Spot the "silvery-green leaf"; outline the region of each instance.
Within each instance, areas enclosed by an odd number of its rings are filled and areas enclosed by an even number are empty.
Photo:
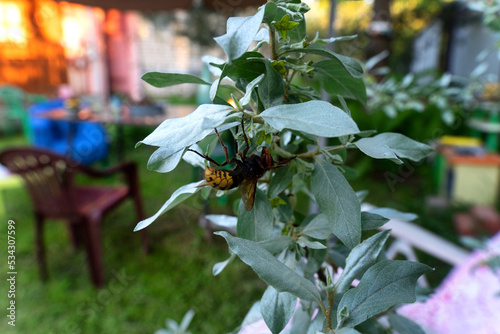
[[[305,235],[321,240],[327,240],[332,233],[332,229],[328,220],[324,214],[319,214],[299,233]]]
[[[370,230],[377,229],[382,226],[389,221],[389,219],[381,216],[374,213],[368,212],[361,212],[361,220],[362,230]]]
[[[349,288],[354,279],[361,277],[366,270],[375,263],[380,252],[384,246],[386,241],[390,234],[390,230],[386,230],[376,234],[360,244],[353,249],[347,258],[345,267],[341,275],[336,283],[337,287],[335,291],[338,293],[343,293]]]
[[[239,205],[238,214],[237,232],[239,237],[255,241],[261,241],[269,239],[271,237],[273,225],[273,217],[271,204],[263,191],[259,189],[256,189],[255,201],[252,210],[247,211],[242,200]]]
[[[274,255],[279,253],[283,251],[285,249],[290,247],[295,241],[295,239],[290,236],[286,236],[282,235],[281,236],[266,240],[258,242],[259,245],[269,252]]]
[[[425,333],[421,327],[417,324],[409,319],[400,315],[391,313],[388,317],[389,317],[389,322],[392,328],[400,334],[425,334]]]
[[[325,101],[310,101],[302,103],[285,105],[281,105],[269,108],[259,115],[274,128],[280,131],[286,128],[293,130],[302,131],[314,135],[326,137],[337,137],[345,135],[358,133],[359,129],[353,119],[340,109]]]
[[[212,214],[210,215],[206,215],[205,218],[207,219],[217,226],[226,228],[231,229],[236,229],[237,223],[238,218],[233,216]]]
[[[269,184],[268,192],[269,198],[273,198],[278,196],[291,182],[294,175],[295,168],[290,167],[292,166],[288,166],[277,169],[271,180]]]
[[[388,219],[400,219],[404,221],[412,221],[418,218],[417,214],[411,213],[401,212],[397,210],[390,208],[374,208],[367,211],[367,212],[379,215]]]
[[[234,110],[231,106],[208,104],[204,104],[199,106],[196,110],[186,116],[178,118],[168,119],[163,122],[149,135],[140,143],[153,146],[164,147],[173,150],[183,149],[194,144],[214,132],[214,128],[224,123],[227,116]],[[206,128],[201,125],[206,124],[209,120],[210,127]]]
[[[318,312],[316,316],[312,321],[308,329],[307,334],[327,334],[321,330],[326,329],[326,319],[323,313],[322,312]]]
[[[195,167],[198,167],[205,168],[205,159],[193,152],[189,151],[185,151],[184,156],[183,154],[182,159],[190,164]],[[198,152],[202,153],[203,151],[196,143],[189,148],[191,149]]]
[[[403,303],[411,303],[416,300],[415,291],[416,282],[419,277],[432,270],[427,266],[420,263],[406,261],[387,260],[377,263],[369,268],[363,276],[358,286],[347,291],[343,296],[340,302],[337,315],[339,326],[346,327],[353,327],[378,314],[388,309],[389,307]],[[341,315],[341,312],[347,312],[347,315]]]
[[[225,238],[231,250],[239,256],[241,260],[252,268],[264,282],[272,286],[279,292],[288,292],[304,300],[318,300],[321,298],[317,289],[312,282],[299,275],[294,271],[278,260],[270,253],[261,247],[258,243],[248,240],[235,237],[226,232],[216,232],[215,234],[219,235]]]
[[[305,247],[313,249],[325,249],[328,247],[326,246],[320,242],[311,240],[309,238],[302,236],[300,236],[297,240],[297,244],[305,248]]]
[[[262,102],[265,108],[269,108],[280,105],[282,104],[285,93],[285,88],[282,75],[277,72],[270,64],[268,60],[262,59],[264,62],[266,70],[265,75],[263,79],[257,87],[257,91]]]
[[[361,212],[359,200],[351,187],[337,167],[331,164],[321,160],[317,160],[314,165],[314,170],[311,177],[311,190],[319,207],[328,220],[330,224],[332,232],[348,247],[352,249],[360,242],[361,234]]]
[[[213,65],[222,65],[226,62],[225,61],[219,58],[209,55],[206,55],[202,56],[201,60],[207,65],[210,72],[214,77],[220,77],[222,72],[222,70],[218,67]]]
[[[266,290],[261,300],[260,306],[264,321],[273,334],[279,334],[284,329],[294,312],[297,302],[297,297],[287,292],[279,292],[270,285]]]
[[[357,196],[360,202],[360,203],[364,201],[368,195],[369,193],[369,191],[367,190],[356,191],[356,196]]]
[[[343,68],[348,74],[354,78],[361,78],[363,75],[363,69],[360,63],[356,59],[341,55],[334,52],[322,45],[312,44],[305,48],[300,48],[290,49],[283,52],[285,53],[292,52],[313,54],[318,55],[329,58],[331,60],[333,60]]]
[[[192,310],[188,310],[190,311],[187,311],[182,320],[180,324],[180,328],[179,329],[184,332],[186,332],[195,314],[196,313]]]
[[[340,65],[340,61],[336,59],[327,59],[314,63],[315,74],[324,90],[331,95],[334,96],[340,95],[346,98],[356,99],[365,104],[367,100],[365,84],[361,77],[353,77],[345,68]]]
[[[216,42],[220,45],[227,55],[229,60],[236,59],[245,53],[254,39],[260,28],[264,15],[264,10],[263,8],[254,15],[249,17],[232,17],[227,20],[227,34],[214,38]]]
[[[363,138],[353,143],[356,146],[364,153],[374,158],[381,159],[389,159],[394,161],[397,163],[403,163],[399,158],[405,158],[414,161],[418,161],[430,154],[433,150],[430,146],[413,140],[399,133],[383,133],[374,137],[368,138]]]
[[[253,303],[250,309],[246,315],[240,327],[244,327],[255,323],[261,320],[262,319],[262,315],[260,309],[260,301],[256,301],[258,302]],[[232,332],[234,333],[229,333],[232,334],[236,334],[236,332]]]
[[[269,30],[266,28],[261,28],[254,38],[254,41],[261,42],[269,43]]]
[[[153,170],[162,173],[166,173],[172,171],[178,164],[184,152],[183,149],[176,150],[172,150],[168,148],[160,147],[151,155],[148,161],[147,167],[149,170]]]
[[[304,277],[310,277],[317,273],[318,271],[324,263],[327,255],[327,251],[326,247],[322,249],[318,249],[310,248],[308,251],[307,262],[306,266],[304,270]]]
[[[176,190],[156,214],[138,223],[134,229],[134,231],[140,230],[148,226],[162,214],[166,212],[185,200],[191,196],[201,188],[196,187],[201,184],[202,180],[197,182],[191,183],[183,186]]]
[[[210,85],[211,84],[195,76],[187,74],[169,73],[152,72],[148,72],[141,77],[141,79],[155,87],[161,88],[176,85],[187,83],[197,84]]]
[[[230,257],[224,261],[220,262],[217,263],[213,266],[212,271],[213,276],[216,276],[222,272],[228,264],[232,262],[236,255],[233,253],[231,253]]]
[[[246,91],[244,97],[240,99],[239,104],[243,107],[249,104],[251,97],[253,91],[256,86],[261,82],[264,77],[264,74],[262,74],[256,78],[249,83],[246,87]]]
[[[344,327],[339,330],[336,330],[335,333],[338,334],[362,334],[353,328],[348,328]]]
[[[311,316],[304,307],[298,307],[295,312],[292,321],[292,325],[288,333],[286,334],[302,334],[307,333],[307,331],[311,324]],[[301,301],[301,305],[305,302]]]

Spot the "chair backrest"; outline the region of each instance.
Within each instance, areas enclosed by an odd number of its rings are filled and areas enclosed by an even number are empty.
[[[0,163],[6,167],[13,173],[20,175],[24,180],[33,202],[34,206],[35,212],[46,217],[57,218],[72,219],[76,212],[74,203],[75,203],[72,191],[74,175],[75,170],[79,165],[75,162],[64,157],[45,150],[30,148],[12,148],[4,151],[0,153]]]

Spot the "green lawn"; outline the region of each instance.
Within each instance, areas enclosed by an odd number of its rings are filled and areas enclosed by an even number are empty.
[[[215,238],[211,243],[204,238],[204,232],[198,225],[197,220],[202,211],[202,204],[200,198],[193,198],[166,215],[161,216],[149,229],[152,251],[147,257],[141,253],[139,236],[132,231],[136,223],[132,203],[128,202],[114,211],[106,218],[102,227],[105,270],[107,281],[105,289],[95,290],[89,280],[85,257],[82,251],[75,252],[72,247],[64,224],[55,221],[47,223],[45,238],[50,279],[44,284],[39,279],[33,249],[33,221],[30,202],[24,189],[5,190],[7,217],[0,217],[0,234],[4,240],[0,249],[0,279],[5,283],[7,270],[7,219],[13,219],[16,223],[16,327],[7,326],[6,309],[8,302],[6,284],[2,284],[0,333],[152,333],[156,330],[165,327],[165,318],[172,318],[179,322],[187,310],[193,309],[196,313],[190,328],[195,333],[226,333],[238,326],[253,302],[259,299],[265,288],[254,272],[240,261],[235,261],[218,276],[212,276],[212,265],[225,259],[230,255],[222,238]],[[139,163],[143,196],[147,215],[153,215],[176,188],[193,180],[192,168],[185,164],[169,175],[160,174],[146,170],[146,163],[152,151],[150,147],[142,146],[137,149],[127,149],[127,157]],[[19,139],[0,139],[0,150],[10,145],[22,143]],[[212,207],[215,212],[224,212],[223,208],[214,200]],[[137,136],[137,131],[125,131],[128,136]],[[140,138],[129,138],[128,142],[133,143]]]

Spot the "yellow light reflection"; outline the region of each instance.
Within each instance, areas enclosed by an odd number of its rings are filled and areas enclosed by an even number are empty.
[[[63,30],[63,44],[65,48],[66,55],[71,58],[81,56],[84,51],[81,44],[83,37],[83,30],[81,26],[74,19],[70,18],[64,18],[62,22]]]
[[[20,7],[15,3],[9,2],[0,3],[0,42],[26,43],[26,33],[25,24],[22,19],[22,15]]]

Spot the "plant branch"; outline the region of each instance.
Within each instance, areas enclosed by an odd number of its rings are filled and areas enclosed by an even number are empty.
[[[269,40],[270,58],[273,60],[277,60],[278,57],[276,51],[276,31],[275,27],[271,24],[270,26],[269,24]]]
[[[318,148],[319,149],[309,151],[307,152],[297,154],[297,157],[300,158],[313,158],[317,155],[321,154],[321,150]],[[337,151],[346,148],[346,145],[340,145],[333,147],[326,150],[326,151],[331,152]]]
[[[327,331],[334,333],[334,331],[332,328],[332,323],[331,319],[333,308],[335,297],[335,292],[331,290],[326,290],[327,296],[328,308],[325,315],[326,319],[326,325]]]

